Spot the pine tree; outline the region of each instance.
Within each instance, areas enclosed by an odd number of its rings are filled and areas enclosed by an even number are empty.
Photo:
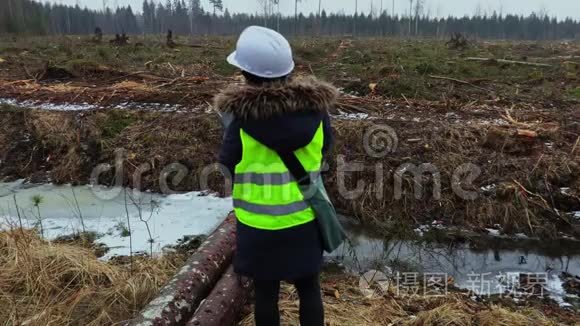
[[[224,8],[223,5],[223,1],[221,0],[209,0],[210,3],[213,7],[213,11],[214,15],[216,15],[216,11],[218,11],[222,12]]]

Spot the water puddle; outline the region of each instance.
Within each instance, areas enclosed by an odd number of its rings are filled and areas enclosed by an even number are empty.
[[[580,275],[580,243],[568,240],[544,242],[520,239],[490,239],[485,242],[449,244],[427,243],[423,241],[405,241],[394,239],[386,239],[374,236],[360,227],[351,225],[347,228],[350,235],[350,243],[344,245],[326,258],[342,265],[348,272],[361,275],[371,270],[375,270],[394,275],[401,279],[417,277],[441,277],[452,280],[457,287],[471,290],[482,295],[499,294],[517,290],[525,277],[536,277],[545,290],[545,294],[565,306],[564,299],[567,295],[562,287],[563,283],[559,276],[564,272],[574,275]]]
[[[223,220],[232,209],[231,199],[225,199],[196,192],[164,196],[156,194],[138,192],[121,188],[105,188],[86,186],[57,186],[49,184],[31,185],[19,181],[10,183],[0,183],[0,228],[20,225],[16,211],[15,199],[18,206],[24,228],[37,226],[39,221],[37,217],[40,211],[45,236],[50,240],[63,235],[69,235],[82,230],[84,226],[87,231],[97,232],[101,236],[97,241],[108,246],[110,250],[104,259],[117,255],[129,255],[129,229],[127,221],[128,215],[132,242],[133,252],[161,252],[164,246],[172,245],[185,235],[202,235],[211,233]],[[36,207],[33,199],[37,195],[41,203]],[[152,233],[150,238],[147,225]]]

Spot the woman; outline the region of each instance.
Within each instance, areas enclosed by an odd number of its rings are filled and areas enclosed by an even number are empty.
[[[296,286],[300,300],[300,321],[303,326],[324,326],[324,316],[319,277],[322,263],[322,245],[319,232],[312,209],[307,205],[291,172],[302,169],[310,173],[320,172],[323,154],[327,152],[332,142],[332,134],[328,112],[335,104],[337,97],[336,88],[312,78],[289,78],[294,66],[290,44],[283,36],[272,30],[254,26],[247,29],[241,34],[236,51],[228,57],[228,62],[241,69],[246,81],[245,85],[228,88],[216,97],[215,106],[225,116],[232,117],[227,124],[225,138],[220,154],[220,162],[228,168],[234,177],[233,199],[237,219],[237,248],[234,264],[236,273],[253,279],[255,287],[255,320],[257,326],[280,325],[278,306],[280,281],[290,281]]]

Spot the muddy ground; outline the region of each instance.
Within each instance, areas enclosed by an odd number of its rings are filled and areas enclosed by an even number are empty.
[[[543,237],[580,236],[579,221],[574,212],[580,211],[580,86],[578,79],[580,45],[572,42],[544,43],[473,42],[467,50],[450,49],[443,41],[303,39],[294,41],[299,74],[315,74],[341,87],[343,94],[333,117],[337,143],[329,161],[326,186],[341,211],[384,231],[406,234],[421,224],[452,226],[483,232],[487,228],[498,228],[506,234],[522,233]],[[42,38],[0,43],[0,97],[14,100],[0,108],[0,175],[4,180],[25,178],[33,182],[88,183],[96,166],[109,163],[114,167],[97,178],[100,184],[115,184],[115,172],[123,174],[122,184],[160,192],[160,176],[167,171],[171,189],[178,191],[198,190],[206,185],[200,176],[215,161],[223,130],[211,106],[213,96],[222,88],[242,79],[222,60],[234,45],[233,40],[220,38],[193,40],[201,47],[168,49],[152,38],[133,40],[142,44],[121,47],[93,44],[81,38]],[[225,195],[227,184],[215,173],[206,186]],[[42,103],[65,104],[77,111],[50,111]],[[357,172],[338,173],[346,164],[358,163]],[[187,168],[183,177],[174,172],[175,162]],[[472,57],[492,59],[487,61],[473,61]],[[423,187],[423,195],[415,189],[418,184]],[[512,60],[517,63],[500,62],[496,59]]]

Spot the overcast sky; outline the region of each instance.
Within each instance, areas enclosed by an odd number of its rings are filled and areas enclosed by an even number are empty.
[[[567,17],[580,18],[580,0],[426,0],[426,6],[425,11],[434,16],[445,16],[450,15],[461,16],[474,14],[479,6],[482,13],[491,13],[495,10],[499,11],[503,9],[504,13],[528,14],[532,12],[546,11],[552,16],[556,16],[561,19]],[[223,0],[224,5],[232,12],[250,12],[254,13],[259,11],[258,0]],[[355,9],[355,0],[322,0],[322,6],[325,10],[334,12],[343,11],[347,13],[353,13]],[[104,0],[43,0],[66,4],[74,4],[78,2],[81,6],[87,6],[91,8],[102,8]],[[143,0],[105,0],[112,8],[116,3],[120,6],[129,4],[137,11],[141,10]],[[299,5],[299,10],[305,13],[318,12],[318,0],[303,0]],[[359,0],[359,11],[369,13],[372,4],[380,10],[381,0]],[[409,0],[394,0],[396,14],[408,14]],[[294,12],[294,0],[280,0],[282,13],[290,14]],[[392,11],[392,0],[383,0],[383,8],[389,12]],[[204,8],[209,9],[209,0],[201,0]],[[155,0],[153,1],[165,3],[167,0]]]

